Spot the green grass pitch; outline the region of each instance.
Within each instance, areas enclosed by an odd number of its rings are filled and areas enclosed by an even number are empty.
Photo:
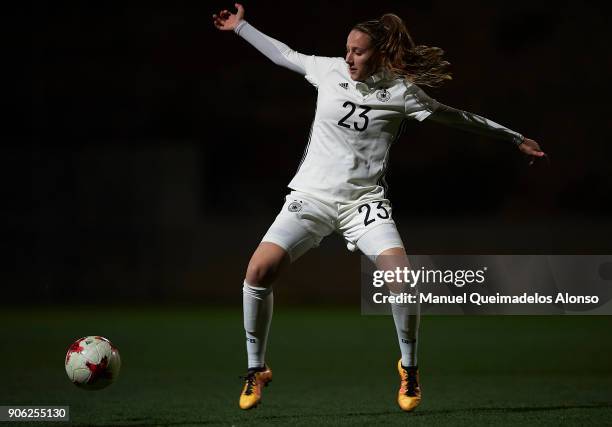
[[[565,316],[515,317],[422,317],[419,361],[424,400],[415,413],[401,413],[394,399],[399,384],[395,366],[399,356],[392,318],[384,316],[360,316],[358,308],[277,308],[272,326],[268,360],[274,372],[274,381],[265,391],[261,406],[245,413],[236,406],[246,363],[239,305],[231,309],[209,308],[160,308],[3,309],[0,313],[0,405],[70,405],[71,425],[113,426],[284,425],[368,425],[612,425],[612,317]],[[123,364],[119,382],[104,390],[91,393],[77,388],[68,381],[63,365],[66,348],[74,339],[87,335],[104,335],[119,347]]]

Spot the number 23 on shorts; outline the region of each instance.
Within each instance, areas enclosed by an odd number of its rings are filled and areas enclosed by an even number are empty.
[[[363,204],[358,207],[358,212],[363,215],[364,226],[367,226],[372,223],[376,222],[377,218],[382,219],[390,219],[390,214],[386,207],[383,205],[383,201],[376,201],[364,204]]]

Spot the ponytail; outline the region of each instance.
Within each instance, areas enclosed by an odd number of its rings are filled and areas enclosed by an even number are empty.
[[[433,87],[439,86],[452,78],[448,70],[450,63],[443,59],[444,52],[441,48],[415,44],[401,18],[394,14],[384,14],[381,18],[354,25],[353,29],[357,30],[369,35],[375,48],[381,56],[381,66],[394,75],[415,84]]]

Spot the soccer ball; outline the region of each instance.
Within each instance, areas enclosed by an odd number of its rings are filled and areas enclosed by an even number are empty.
[[[69,347],[65,359],[65,370],[70,380],[79,387],[90,390],[96,390],[104,388],[113,383],[117,378],[120,370],[121,362],[119,353],[116,347],[106,338],[99,336],[87,336],[76,341]]]

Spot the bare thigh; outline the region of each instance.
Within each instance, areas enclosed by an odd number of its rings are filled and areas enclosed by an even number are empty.
[[[376,269],[385,271],[387,270],[394,271],[398,267],[403,270],[405,268],[410,268],[410,266],[407,255],[403,247],[394,247],[396,248],[391,248],[384,251],[376,258]],[[397,293],[407,292],[411,290],[402,283],[389,282],[387,285],[392,292]]]
[[[287,268],[290,263],[290,259],[288,253],[280,246],[274,243],[264,241],[260,243],[250,259],[247,269],[245,280],[249,285],[263,287],[267,287],[271,286],[280,274]]]

